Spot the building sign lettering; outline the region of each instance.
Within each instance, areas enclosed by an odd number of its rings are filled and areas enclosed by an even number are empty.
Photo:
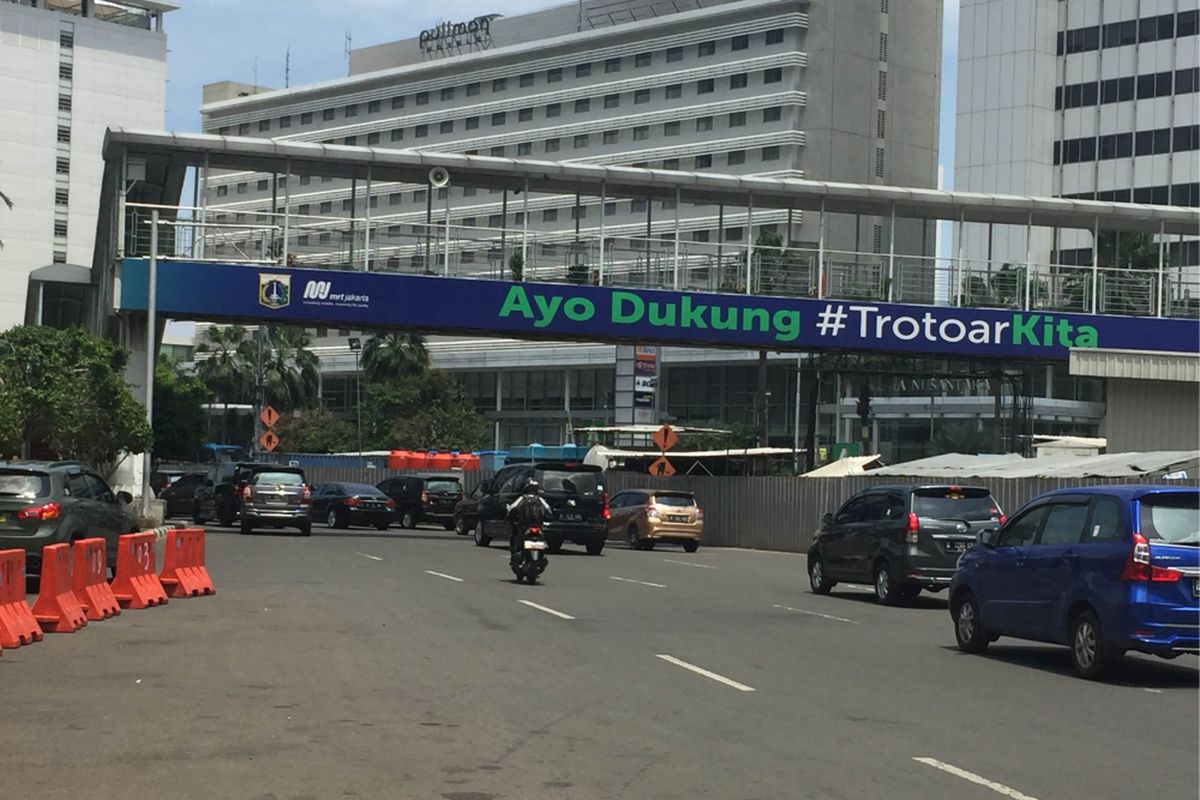
[[[444,21],[429,29],[422,31],[419,37],[419,47],[423,53],[432,54],[460,51],[464,49],[471,50],[481,50],[490,48],[492,43],[490,29],[490,23],[502,14],[485,14],[465,22],[452,22]]]

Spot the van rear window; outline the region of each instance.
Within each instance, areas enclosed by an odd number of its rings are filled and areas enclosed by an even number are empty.
[[[40,497],[44,497],[50,494],[50,481],[48,476],[25,472],[15,472],[0,471],[0,498],[34,499]]]
[[[429,480],[426,485],[427,491],[437,493],[457,493],[461,491],[461,484],[455,480]]]
[[[597,493],[600,489],[601,472],[584,471],[544,470],[536,472],[534,477],[544,491],[580,495],[588,495]]]
[[[1200,493],[1162,493],[1145,496],[1141,499],[1140,522],[1140,531],[1148,540],[1179,545],[1200,545]]]
[[[946,487],[934,489],[922,489],[913,493],[913,511],[918,517],[932,519],[948,519],[968,521],[983,521],[1000,518],[1001,512],[998,505],[987,489],[971,488]]]
[[[654,497],[656,505],[671,507],[681,507],[688,508],[695,505],[694,497],[690,495],[678,494],[658,494],[656,493]]]
[[[301,474],[289,472],[260,472],[253,476],[254,485],[300,486],[304,484],[304,478]]]

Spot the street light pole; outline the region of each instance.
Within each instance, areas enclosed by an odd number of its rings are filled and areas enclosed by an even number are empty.
[[[152,428],[154,422],[153,408],[154,375],[156,359],[156,334],[157,318],[158,236],[159,211],[156,207],[151,213],[150,252],[148,267],[148,288],[146,329],[146,365],[144,386],[147,421]],[[151,475],[153,454],[151,448],[147,447],[143,455],[143,472],[141,484],[141,502],[143,516],[150,517],[152,502]]]
[[[360,337],[349,337],[348,344],[355,357],[356,393],[357,446],[360,465],[363,452],[362,439],[362,414],[361,403],[362,399],[361,386],[360,354],[362,346]]]

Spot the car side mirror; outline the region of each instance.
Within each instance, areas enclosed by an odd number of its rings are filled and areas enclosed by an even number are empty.
[[[121,503],[125,505],[129,505],[133,503],[133,498],[131,494],[127,491],[122,490],[117,493],[116,497]]]
[[[834,515],[828,512],[822,515],[821,521],[822,525],[827,526],[834,524]]]
[[[996,547],[999,540],[999,529],[993,528],[989,528],[981,531],[977,537],[978,543],[986,547],[991,548]]]

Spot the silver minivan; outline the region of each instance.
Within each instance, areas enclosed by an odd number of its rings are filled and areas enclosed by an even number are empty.
[[[242,505],[240,517],[241,531],[244,535],[252,533],[255,528],[297,528],[303,536],[311,536],[311,493],[303,472],[295,468],[280,467],[276,470],[262,470],[249,475],[240,489],[242,496]]]

